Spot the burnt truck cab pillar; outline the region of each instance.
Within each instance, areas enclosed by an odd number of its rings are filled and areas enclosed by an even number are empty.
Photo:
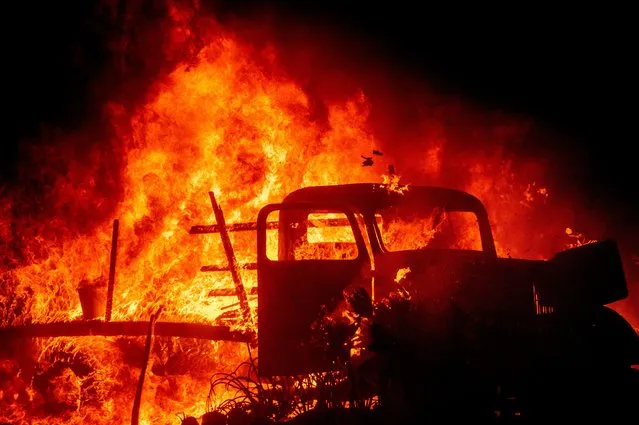
[[[333,369],[332,359],[327,357],[321,348],[312,344],[312,326],[319,316],[322,308],[332,311],[342,302],[342,291],[350,285],[370,286],[371,259],[361,230],[357,222],[356,214],[348,204],[336,202],[322,203],[298,202],[287,204],[273,204],[262,209],[258,217],[258,338],[259,372],[260,376],[295,375]],[[278,227],[270,232],[269,227]],[[329,234],[321,235],[327,229]]]

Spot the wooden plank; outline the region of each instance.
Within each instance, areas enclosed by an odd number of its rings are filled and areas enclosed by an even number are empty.
[[[249,231],[253,231],[257,230],[257,222],[245,222],[241,223],[235,223],[226,225],[227,232]],[[190,234],[197,234],[218,233],[220,232],[220,228],[218,224],[211,225],[198,225],[192,226],[190,230]],[[278,229],[278,222],[268,222],[267,225],[267,229]]]
[[[219,265],[205,265],[200,268],[200,272],[217,272],[230,271],[229,266]],[[244,270],[257,270],[257,263],[245,263],[241,264],[238,264],[239,269]]]
[[[221,288],[219,289],[215,289],[211,290],[208,294],[209,297],[217,297],[236,296],[236,293],[234,288]],[[251,295],[257,295],[257,287],[250,287],[247,292]]]
[[[146,340],[145,342],[144,359],[137,385],[132,412],[132,417],[131,421],[132,425],[138,425],[139,423],[140,409],[145,379],[150,360],[153,347],[154,339],[155,325],[164,307],[160,307],[157,312],[152,314],[149,321],[149,326]]]
[[[117,249],[119,230],[119,220],[115,219],[113,222],[112,239],[110,258],[110,263],[107,293],[105,320],[110,321],[111,320],[113,299],[115,279],[116,264],[117,254]]]
[[[10,327],[0,329],[0,341],[22,338],[57,337],[88,336],[92,335],[101,336],[142,336],[147,334],[149,321],[113,321],[109,322],[98,320],[90,321],[77,321],[41,323]],[[233,331],[227,326],[216,326],[205,324],[177,322],[158,322],[155,326],[155,335],[159,336],[193,338],[197,339],[227,341],[250,342],[253,338],[252,334]]]
[[[316,227],[320,228],[327,227],[342,227],[346,226],[350,227],[350,223],[347,218],[337,218],[333,219],[314,219],[308,223],[308,227]],[[257,231],[257,226],[256,222],[245,222],[243,223],[235,223],[227,225],[227,232],[250,231]],[[196,225],[191,227],[190,234],[201,234],[218,233],[220,232],[220,228],[218,224],[214,224],[212,225]],[[279,228],[279,222],[266,222],[266,230],[275,230]]]
[[[242,278],[239,272],[239,269],[230,238],[226,228],[225,219],[222,210],[216,200],[214,193],[211,191],[209,195],[211,203],[219,229],[225,253],[227,257],[229,267],[233,280],[241,308],[242,316],[247,326],[253,323],[252,316],[248,302],[247,295],[242,282]]]

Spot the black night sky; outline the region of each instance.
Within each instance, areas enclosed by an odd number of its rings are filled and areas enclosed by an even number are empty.
[[[217,2],[211,7],[224,19],[230,16],[250,17],[267,11],[283,22],[289,20],[310,25],[311,30],[334,32],[363,41],[366,52],[422,78],[439,89],[464,96],[488,107],[527,114],[556,130],[560,137],[549,141],[557,151],[580,158],[580,172],[567,174],[577,187],[591,187],[590,193],[594,203],[609,201],[633,217],[637,202],[632,186],[636,179],[636,133],[633,103],[636,97],[628,11],[579,8],[552,9],[522,5],[512,8],[477,9],[462,5],[451,7],[403,1],[386,2],[330,1],[263,2],[249,1]],[[94,100],[94,79],[103,70],[108,57],[104,35],[90,24],[96,2],[22,2],[11,12],[12,25],[5,25],[4,76],[5,135],[1,150],[3,178],[12,178],[18,158],[18,141],[27,137],[36,137],[43,122],[64,128],[78,126],[100,107]]]

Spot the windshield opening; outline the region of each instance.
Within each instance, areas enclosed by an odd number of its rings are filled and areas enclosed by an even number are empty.
[[[427,209],[403,206],[393,206],[376,212],[375,219],[384,247],[388,251],[418,250],[425,249],[449,249],[482,251],[482,246],[480,232],[477,216],[472,212],[460,211],[446,211],[440,208]]]

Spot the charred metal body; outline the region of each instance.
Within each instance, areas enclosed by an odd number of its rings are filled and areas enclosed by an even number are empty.
[[[639,336],[623,318],[605,305],[628,297],[627,286],[619,253],[615,241],[602,241],[563,251],[546,261],[498,258],[487,213],[481,201],[466,192],[432,187],[412,187],[401,193],[379,184],[354,184],[349,185],[303,188],[288,195],[281,204],[263,207],[258,217],[258,325],[259,373],[264,376],[301,374],[330,369],[344,353],[341,348],[327,353],[311,343],[314,323],[322,311],[337,311],[344,308],[343,291],[350,287],[364,287],[377,301],[390,297],[400,284],[410,295],[410,307],[400,321],[396,312],[390,323],[383,311],[377,311],[373,329],[374,344],[368,348],[377,353],[378,390],[383,404],[421,420],[428,414],[448,416],[462,412],[494,416],[496,410],[535,419],[559,412],[574,418],[577,409],[587,415],[623,415],[629,413],[639,386],[633,365],[639,364]],[[463,247],[447,244],[447,217],[456,212],[469,216],[477,239]],[[334,216],[332,226],[349,229],[349,241],[311,241],[312,215]],[[412,223],[414,216],[438,229],[423,246],[407,247],[406,240],[419,239],[425,227],[404,227],[394,242],[387,235],[396,219]],[[272,217],[278,214],[277,253],[271,252]],[[340,253],[331,257],[307,255],[314,249],[328,248]],[[407,271],[400,280],[399,270]]]

